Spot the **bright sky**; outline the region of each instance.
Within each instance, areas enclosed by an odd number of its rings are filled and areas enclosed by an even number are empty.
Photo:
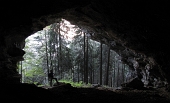
[[[65,35],[63,36],[69,41],[71,41],[74,36],[76,35],[75,32],[75,28],[72,28],[76,25],[73,25],[68,21],[64,19],[63,18],[64,22],[64,25],[61,25],[61,29],[62,29],[66,32],[68,33],[61,32],[61,35]]]

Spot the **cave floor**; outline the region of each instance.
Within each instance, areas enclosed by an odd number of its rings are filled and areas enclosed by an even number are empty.
[[[166,103],[170,103],[170,93],[166,92],[164,88],[155,89],[143,90],[114,90],[102,87],[92,88],[76,88],[69,85],[64,85],[52,87],[53,88],[38,87],[34,85],[30,84],[19,84],[15,85],[1,85],[0,92],[0,97],[1,103],[21,103],[19,102],[25,103],[38,102],[36,103],[42,102],[44,103],[49,102],[56,103],[61,102],[65,103],[66,102],[75,102],[79,103],[84,102],[106,102],[123,103],[127,102],[134,103],[160,103],[158,102]]]

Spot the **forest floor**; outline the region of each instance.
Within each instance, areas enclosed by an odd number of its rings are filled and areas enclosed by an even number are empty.
[[[110,88],[98,87],[94,88],[94,87],[83,88],[79,88],[73,87],[69,84],[56,86],[54,87],[38,87],[34,85],[30,84],[16,84],[14,85],[1,85],[0,88],[0,97],[1,103],[29,103],[33,102],[34,103],[38,103],[42,102],[44,103],[48,102],[53,103],[61,103],[72,102],[76,103],[87,102],[102,102],[109,103],[107,102],[120,103],[128,103],[126,102],[133,103],[160,103],[158,102],[166,103],[170,103],[170,93],[166,92],[164,88],[151,89],[143,90],[138,90],[134,89],[128,90],[121,89],[117,90]]]

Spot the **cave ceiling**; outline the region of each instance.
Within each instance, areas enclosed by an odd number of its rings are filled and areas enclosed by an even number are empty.
[[[170,25],[169,16],[169,5],[168,0],[155,1],[149,0],[131,0],[125,1],[115,0],[109,1],[105,0],[101,1],[97,0],[82,0],[80,1],[76,0],[72,0],[38,1],[6,1],[0,4],[1,15],[0,18],[1,45],[5,44],[10,45],[9,43],[14,42],[23,42],[24,38],[42,29],[46,26],[56,22],[61,18],[63,18],[80,27],[85,31],[91,34],[92,39],[102,42],[106,44],[111,44],[111,48],[120,54],[126,59],[131,56],[137,58],[142,58],[142,61],[152,62],[152,64],[159,64],[167,74],[164,74],[168,77],[170,71],[169,66],[169,60],[170,56],[169,54],[170,50],[169,49],[170,33],[169,29]]]

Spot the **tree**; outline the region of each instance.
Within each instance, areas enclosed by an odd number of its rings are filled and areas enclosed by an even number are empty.
[[[106,83],[105,85],[108,85],[109,77],[109,72],[110,60],[110,45],[108,45],[107,58],[107,62],[106,75],[106,81],[105,79]]]
[[[101,52],[103,51],[102,47],[102,43],[100,43],[100,85],[102,85],[102,62],[103,64],[102,59],[103,59],[102,56],[103,53]]]
[[[86,55],[86,37],[85,33],[83,33],[84,37],[84,81],[86,84],[87,79],[86,66],[87,68],[86,61],[87,63],[86,58],[87,60]]]

